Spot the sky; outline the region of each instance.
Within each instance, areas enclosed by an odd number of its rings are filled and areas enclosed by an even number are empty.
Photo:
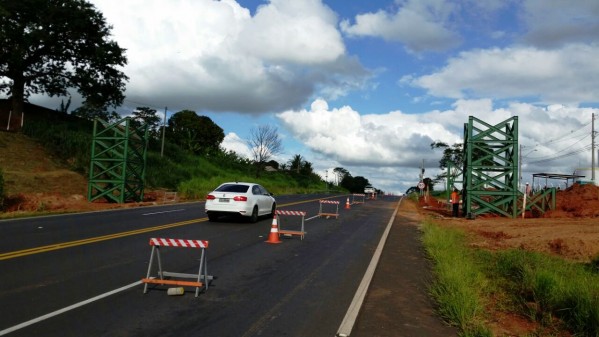
[[[128,63],[124,71],[129,78],[124,104],[118,111],[125,114],[140,106],[151,107],[168,116],[186,108],[209,117],[222,128],[226,136],[222,146],[243,155],[250,155],[246,142],[251,129],[263,125],[277,127],[285,150],[273,159],[283,163],[298,153],[312,164],[316,172],[330,181],[336,181],[331,169],[342,166],[354,176],[364,176],[377,188],[389,193],[402,193],[418,183],[421,164],[425,167],[425,176],[433,178],[438,174],[442,151],[430,149],[433,142],[462,143],[464,123],[472,116],[494,125],[518,115],[524,182],[531,182],[531,173],[573,174],[576,168],[591,168],[592,114],[599,115],[599,1],[593,0],[248,0],[91,0],[112,27],[112,37],[126,52]],[[34,95],[29,101],[54,108],[61,102]]]

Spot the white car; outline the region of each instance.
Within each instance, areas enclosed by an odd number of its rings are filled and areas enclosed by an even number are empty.
[[[272,194],[259,184],[243,182],[228,182],[222,184],[207,195],[205,205],[205,210],[210,221],[217,221],[221,215],[233,215],[249,217],[250,222],[255,223],[259,216],[268,215],[274,215],[276,208],[276,202]]]

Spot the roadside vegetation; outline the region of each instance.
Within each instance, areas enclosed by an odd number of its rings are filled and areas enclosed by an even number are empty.
[[[575,263],[539,253],[522,250],[511,250],[492,252],[469,247],[465,233],[460,230],[440,227],[429,220],[423,224],[423,241],[427,252],[433,261],[434,266],[435,280],[430,287],[430,292],[439,305],[439,312],[443,318],[461,330],[461,336],[493,336],[491,326],[486,323],[492,312],[502,312],[522,317],[535,322],[538,328],[525,336],[561,336],[565,334],[593,337],[599,336],[599,255],[589,264]]]
[[[3,208],[4,194],[4,179],[2,170],[0,167],[0,210],[1,212]]]
[[[294,155],[288,162],[283,163],[275,162],[270,155],[273,151],[261,153],[253,158],[242,157],[235,152],[224,150],[220,145],[224,137],[222,129],[208,118],[186,110],[174,114],[167,124],[164,146],[162,140],[162,129],[155,110],[141,106],[131,116],[131,124],[138,127],[146,123],[150,128],[145,177],[146,189],[163,189],[177,192],[182,198],[196,200],[202,198],[220,184],[227,181],[253,181],[261,184],[274,194],[290,194],[332,191],[361,193],[369,181],[363,177],[354,177],[344,168],[336,168],[329,176],[336,178],[334,182],[326,183],[314,170],[312,164],[299,154]],[[22,133],[42,144],[51,154],[66,164],[68,168],[81,174],[85,177],[89,176],[93,127],[93,118],[97,117],[110,119],[109,115],[105,113],[82,116],[73,112],[47,110],[43,113],[30,114],[22,129]],[[247,141],[257,147],[264,146],[262,138]],[[268,142],[276,141],[276,129],[268,128],[271,138]]]

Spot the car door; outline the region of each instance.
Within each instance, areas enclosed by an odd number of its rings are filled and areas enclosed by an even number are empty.
[[[266,214],[270,213],[271,206],[271,200],[269,195],[265,188],[259,185],[255,185],[258,187],[259,193],[260,213],[262,214]]]

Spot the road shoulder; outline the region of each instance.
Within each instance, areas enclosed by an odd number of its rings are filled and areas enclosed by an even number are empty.
[[[420,228],[421,218],[414,203],[404,200],[401,204],[395,219],[361,311],[351,336],[387,337],[394,336],[457,336],[458,332],[456,328],[448,326],[436,315],[433,303],[426,290],[432,276],[430,261],[426,256],[422,245]]]

